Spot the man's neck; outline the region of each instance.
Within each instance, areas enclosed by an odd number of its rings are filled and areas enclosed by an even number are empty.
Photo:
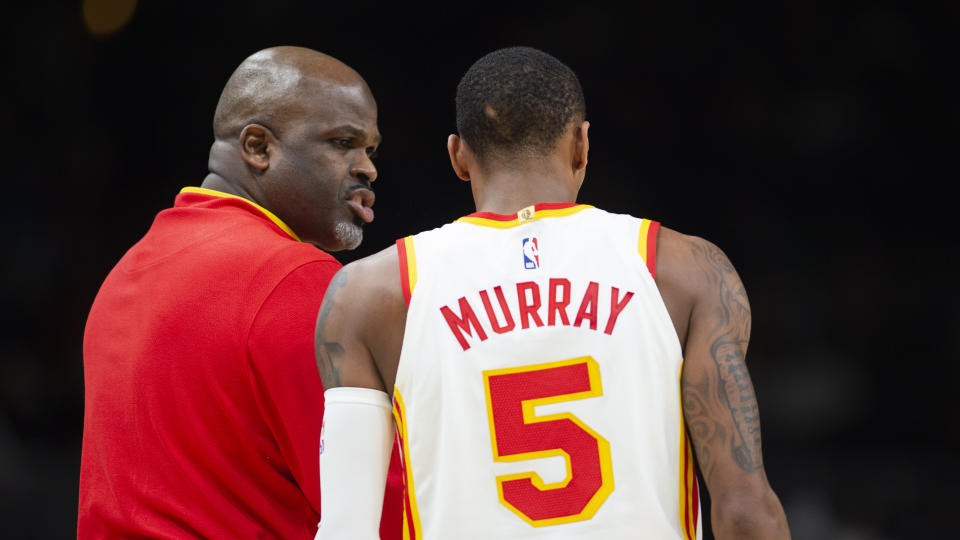
[[[570,186],[574,183],[559,176],[553,176],[543,171],[528,170],[526,171],[511,171],[490,175],[472,182],[477,211],[511,215],[528,206],[543,202],[562,203],[576,202],[577,192]]]
[[[262,192],[254,182],[244,182],[245,165],[236,148],[229,143],[217,140],[212,145],[208,162],[209,173],[202,182],[201,187],[226,193],[247,199],[265,208],[269,208]]]
[[[226,193],[247,199],[254,202],[254,198],[241,186],[234,182],[230,181],[216,173],[211,172],[204,179],[200,187]]]

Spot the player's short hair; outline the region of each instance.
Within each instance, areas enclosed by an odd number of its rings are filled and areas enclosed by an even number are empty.
[[[510,47],[491,52],[475,62],[459,82],[456,97],[456,119],[459,135],[481,160],[491,155],[508,159],[524,155],[531,155],[550,151],[568,127],[575,122],[581,122],[585,117],[585,102],[581,86],[575,73],[558,59],[540,50],[528,47]]]

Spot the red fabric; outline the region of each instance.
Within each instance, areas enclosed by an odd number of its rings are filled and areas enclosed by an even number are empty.
[[[105,280],[88,316],[84,340],[85,410],[78,523],[78,538],[115,538],[137,536],[165,538],[314,538],[319,517],[319,436],[323,412],[323,388],[315,365],[313,339],[316,314],[328,283],[340,265],[334,258],[310,245],[294,241],[255,208],[242,200],[187,193],[177,196],[175,207],[159,213],[147,235],[127,252]],[[384,538],[401,538],[402,483],[396,458],[390,473],[384,516]]]
[[[656,251],[658,230],[660,226],[660,223],[656,221],[651,221],[648,231],[646,240],[647,244],[647,259],[646,261],[648,269],[652,276],[655,278],[656,263]]]
[[[406,247],[404,238],[396,239],[396,244],[398,252],[401,287],[406,305],[409,309],[409,305],[412,293],[410,288],[409,269],[409,265]]]

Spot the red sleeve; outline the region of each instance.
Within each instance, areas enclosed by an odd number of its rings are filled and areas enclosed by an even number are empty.
[[[287,466],[318,516],[320,511],[319,444],[323,413],[323,386],[315,363],[314,336],[317,313],[328,284],[341,265],[333,260],[307,262],[291,271],[274,289],[262,305],[252,325],[248,341],[248,348],[258,400],[263,415],[286,462],[277,466]],[[400,539],[402,483],[398,457],[394,454],[391,465],[382,524],[383,539]]]

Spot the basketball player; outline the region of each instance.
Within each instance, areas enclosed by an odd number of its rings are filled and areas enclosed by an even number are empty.
[[[317,449],[323,386],[315,369],[313,331],[323,293],[340,264],[326,252],[354,248],[361,242],[363,223],[373,220],[371,184],[378,174],[369,156],[379,145],[376,104],[364,80],[352,69],[332,57],[307,49],[277,46],[247,57],[228,80],[215,111],[208,174],[200,187],[183,188],[172,207],[159,213],[147,234],[125,254],[103,283],[89,314],[84,337],[85,411],[78,516],[78,538],[313,538],[319,518],[320,496]],[[400,538],[401,486],[398,463],[384,514],[384,537]]]
[[[405,526],[410,539],[496,538],[699,539],[699,504],[690,441],[695,449],[711,496],[713,530],[718,539],[789,539],[785,515],[764,474],[757,404],[744,359],[750,332],[750,309],[742,283],[725,255],[708,241],[674,232],[651,220],[613,214],[575,202],[585,174],[589,143],[584,101],[576,74],[552,56],[531,48],[507,48],[477,60],[459,83],[456,101],[458,135],[449,136],[448,151],[455,174],[470,183],[478,212],[437,229],[398,240],[396,247],[346,266],[335,275],[318,317],[316,337],[317,362],[327,391],[320,482],[325,495],[318,538],[375,538],[380,506],[373,497],[382,491],[395,421],[405,472]]]

